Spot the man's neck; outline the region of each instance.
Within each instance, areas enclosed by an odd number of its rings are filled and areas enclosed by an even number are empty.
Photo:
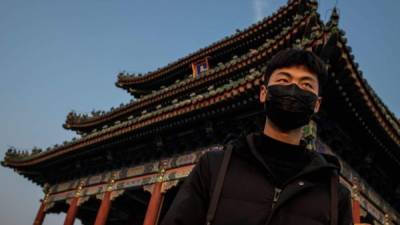
[[[279,128],[269,120],[267,119],[264,129],[264,134],[276,140],[286,143],[295,145],[299,145],[302,135],[302,129],[301,127],[296,129],[286,131]]]

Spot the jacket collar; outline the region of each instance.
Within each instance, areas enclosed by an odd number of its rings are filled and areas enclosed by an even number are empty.
[[[317,185],[315,181],[310,180],[306,179],[307,176],[312,174],[318,171],[324,171],[330,178],[335,172],[340,170],[340,165],[338,159],[334,156],[323,154],[316,152],[312,152],[311,159],[308,165],[307,165],[295,176],[289,179],[283,186],[282,192],[280,195],[280,197],[275,206],[272,213],[294,197]],[[255,147],[254,136],[257,133],[251,133],[245,137],[245,141],[238,141],[238,147],[234,150],[241,156],[257,162],[262,165],[262,166],[266,171],[265,175],[267,176],[273,177],[269,167],[264,161],[261,156],[259,152]],[[274,214],[271,215],[266,224],[268,224]],[[293,181],[302,180],[297,183]]]
[[[309,165],[305,166],[303,170],[294,177],[287,182],[289,182],[297,178],[305,176],[314,172],[323,170],[330,171],[329,174],[336,170],[339,171],[340,169],[340,165],[336,157],[316,152],[311,152],[311,159]],[[273,174],[268,166],[264,161],[259,152],[256,148],[254,136],[260,133],[251,133],[245,136],[245,145],[238,148],[238,151],[245,151],[247,150],[250,154],[250,158],[255,159],[266,171],[268,176],[273,178]]]

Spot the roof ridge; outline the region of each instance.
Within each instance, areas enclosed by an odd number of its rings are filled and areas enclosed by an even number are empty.
[[[313,0],[295,0],[293,1],[289,1],[286,5],[282,6],[270,16],[264,17],[264,19],[257,22],[249,26],[242,31],[225,37],[205,47],[198,49],[198,50],[178,59],[173,62],[169,63],[165,66],[152,71],[145,74],[141,74],[138,76],[120,75],[116,84],[118,87],[122,87],[121,81],[126,82],[133,82],[142,80],[147,79],[151,76],[155,76],[159,73],[163,74],[162,72],[169,69],[174,66],[177,66],[177,64],[182,63],[183,60],[187,60],[206,51],[206,50],[224,43],[236,37],[246,35],[250,31],[256,27],[264,25],[268,23],[268,21],[275,20],[276,16],[280,16],[286,10],[291,7],[294,7],[303,3],[312,6],[318,3]],[[192,61],[196,59],[192,59]]]

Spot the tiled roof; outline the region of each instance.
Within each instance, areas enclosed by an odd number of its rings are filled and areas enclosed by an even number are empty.
[[[151,105],[156,105],[168,98],[180,95],[181,93],[191,89],[195,90],[196,87],[204,83],[222,76],[226,76],[248,64],[253,64],[261,59],[265,59],[266,55],[274,51],[281,45],[280,42],[290,42],[290,39],[299,32],[300,27],[304,27],[312,14],[305,14],[305,15],[297,17],[291,25],[282,29],[281,33],[274,38],[266,40],[265,43],[258,48],[252,50],[247,53],[240,56],[232,58],[228,63],[221,63],[214,67],[204,72],[195,78],[191,77],[159,90],[145,96],[135,101],[132,101],[126,104],[121,104],[118,108],[113,108],[107,112],[93,112],[92,116],[84,115],[79,115],[73,112],[69,113],[63,128],[75,130],[90,129],[95,129],[99,124],[103,125],[108,122],[125,116],[125,119],[134,112],[145,110]]]
[[[311,6],[316,8],[316,1],[312,0],[296,0],[289,3],[284,7],[281,7],[277,12],[270,16],[254,24],[249,27],[230,36],[228,36],[214,43],[207,47],[199,49],[195,52],[177,60],[176,61],[156,70],[152,72],[147,73],[143,75],[141,74],[136,75],[136,74],[131,75],[124,73],[119,74],[118,79],[116,85],[123,88],[128,89],[130,85],[134,84],[138,84],[151,81],[160,77],[165,76],[174,71],[180,68],[187,67],[193,62],[213,54],[217,51],[224,48],[235,45],[235,44],[244,40],[252,36],[259,31],[268,27],[276,27],[275,23],[281,18],[287,17],[288,12],[292,10],[300,5],[307,7]]]
[[[117,136],[143,128],[149,125],[173,118],[187,113],[205,108],[209,106],[241,95],[246,92],[246,90],[252,89],[255,85],[259,85],[261,73],[255,70],[251,70],[254,71],[245,77],[204,93],[196,95],[194,98],[184,100],[154,111],[146,113],[139,117],[133,118],[131,120],[119,123],[105,129],[91,133],[81,138],[66,142],[62,145],[58,145],[41,152],[40,148],[36,152],[28,153],[26,152],[22,153],[12,149],[7,152],[4,163],[5,166],[16,167],[21,167],[33,165],[70,152],[75,151],[83,147],[104,141]]]

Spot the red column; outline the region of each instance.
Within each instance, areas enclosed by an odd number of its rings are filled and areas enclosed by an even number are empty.
[[[33,225],[42,225],[43,222],[45,217],[45,200],[44,198],[41,202],[41,204],[39,209],[36,215]]]
[[[355,199],[353,199],[352,202],[352,207],[353,219],[353,223],[356,224],[362,223],[361,222],[361,214],[360,203]]]
[[[359,180],[357,177],[353,177],[352,180],[352,210],[353,216],[352,214],[353,220],[353,224],[360,224],[361,222],[361,211],[359,199],[360,192],[359,185]]]
[[[159,213],[161,207],[161,203],[163,199],[163,196],[161,192],[162,182],[158,182],[154,184],[154,185],[151,198],[147,209],[143,225],[155,225],[157,221]]]
[[[78,197],[74,197],[71,202],[65,219],[64,224],[65,225],[73,225],[76,215],[78,207],[78,203],[79,197],[77,196]]]
[[[106,191],[104,194],[101,204],[101,205],[97,214],[95,222],[95,225],[105,225],[106,223],[110,208],[111,203],[110,194],[111,196],[111,191]]]

